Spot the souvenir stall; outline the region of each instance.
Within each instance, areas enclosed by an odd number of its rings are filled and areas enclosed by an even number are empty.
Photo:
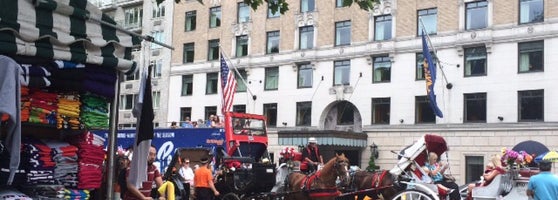
[[[91,192],[97,190],[101,187],[106,157],[110,158],[112,153],[107,154],[104,148],[105,140],[88,131],[94,129],[110,129],[114,136],[117,112],[118,86],[118,74],[134,74],[137,66],[131,59],[132,48],[138,48],[142,38],[119,29],[111,18],[102,14],[98,8],[84,0],[0,0],[0,100],[0,200],[12,197],[19,199],[89,199]],[[115,151],[109,145],[109,152]]]

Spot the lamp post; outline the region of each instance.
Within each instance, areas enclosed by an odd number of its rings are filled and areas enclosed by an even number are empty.
[[[378,157],[379,156],[378,147],[374,142],[373,144],[369,146],[370,148],[371,153],[370,158],[368,165],[367,170],[372,172],[377,170],[378,169],[379,169],[377,165],[376,167],[375,161]]]
[[[378,146],[374,143],[371,145],[370,146],[371,155],[376,159],[380,156],[379,155]]]

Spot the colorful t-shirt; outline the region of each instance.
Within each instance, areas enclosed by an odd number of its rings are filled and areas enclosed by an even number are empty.
[[[431,176],[434,182],[439,182],[443,180],[443,176],[440,172],[436,173],[438,174],[432,175]],[[435,170],[438,166],[438,164],[437,163],[432,165],[428,163],[425,163],[425,166],[431,171]]]
[[[213,178],[211,170],[204,166],[201,167],[195,171],[194,181],[195,187],[208,188],[210,188],[209,184],[212,180]]]
[[[558,195],[558,176],[555,175],[547,171],[545,172],[541,172],[537,175],[531,176],[528,185],[528,189],[534,191],[534,200],[555,200]]]

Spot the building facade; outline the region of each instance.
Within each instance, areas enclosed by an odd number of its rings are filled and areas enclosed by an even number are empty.
[[[143,42],[141,49],[135,49],[133,53],[134,61],[139,64],[137,73],[122,77],[122,81],[120,85],[119,110],[118,128],[136,128],[136,118],[132,115],[132,110],[136,101],[140,85],[140,74],[147,70],[146,66],[153,65],[151,75],[152,79],[153,103],[155,112],[154,127],[166,127],[170,125],[167,119],[167,112],[168,108],[166,103],[168,98],[168,79],[170,67],[171,50],[153,43]],[[152,36],[156,41],[170,45],[171,41],[172,31],[173,1],[165,1],[159,5],[153,0],[89,0],[94,4],[98,6],[104,13],[112,17],[121,27],[138,34]]]
[[[225,56],[229,66],[236,68],[239,84],[234,102],[234,111],[261,114],[268,116],[271,151],[277,155],[282,147],[304,145],[308,136],[317,137],[325,150],[326,158],[336,152],[343,152],[351,155],[352,162],[364,168],[368,165],[371,144],[376,144],[380,153],[375,163],[385,170],[394,166],[397,156],[391,153],[411,144],[424,134],[431,133],[444,136],[450,148],[448,155],[452,173],[462,184],[478,177],[491,154],[499,154],[502,147],[511,148],[521,141],[532,140],[542,143],[550,149],[558,149],[558,105],[552,103],[558,101],[558,69],[552,67],[558,59],[558,2],[550,0],[460,0],[456,1],[428,0],[404,1],[384,0],[369,12],[361,10],[356,6],[344,7],[341,0],[317,1],[313,0],[288,0],[291,9],[283,15],[271,13],[265,5],[254,11],[240,1],[206,1],[203,5],[195,1],[183,1],[174,5],[172,42],[175,49],[172,53],[168,83],[168,121],[179,121],[187,117],[194,119],[207,119],[210,114],[220,114],[221,104],[219,53]],[[437,103],[444,116],[440,118],[434,115],[426,95],[426,84],[423,68],[421,33],[423,28],[429,34],[438,65],[436,83],[434,87]]]

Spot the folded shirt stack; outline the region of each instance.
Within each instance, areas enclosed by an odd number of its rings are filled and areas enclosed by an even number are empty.
[[[78,149],[78,161],[79,165],[78,176],[78,189],[95,189],[100,188],[102,181],[103,174],[102,173],[102,169],[103,163],[106,157],[106,153],[103,148],[104,144],[104,139],[88,131],[78,137],[75,137],[69,142],[79,148]]]
[[[74,130],[81,130],[84,128],[84,124],[81,122],[80,115],[80,108],[81,104],[80,99],[78,94],[59,94],[58,97],[57,123],[57,129]]]
[[[103,97],[91,93],[87,93],[81,96],[82,98],[81,118],[87,128],[92,129],[107,129],[109,126],[109,113],[107,100]]]
[[[45,91],[37,90],[32,90],[30,93],[30,111],[29,122],[36,123],[56,125],[56,112],[58,108],[57,104],[58,102],[58,98],[56,93],[50,93]]]
[[[58,141],[44,141],[48,146],[52,148],[52,154],[53,160],[56,162],[56,166],[54,170],[54,179],[57,180],[57,184],[63,185],[67,187],[77,188],[78,178],[77,179],[78,169],[78,148],[66,142]]]
[[[51,84],[51,80],[50,82],[49,78],[51,75],[50,71],[48,71],[47,67],[46,67],[39,65],[25,64],[21,64],[20,67],[21,68],[20,73],[20,82],[22,86],[27,86],[37,88],[42,88],[49,87]]]

